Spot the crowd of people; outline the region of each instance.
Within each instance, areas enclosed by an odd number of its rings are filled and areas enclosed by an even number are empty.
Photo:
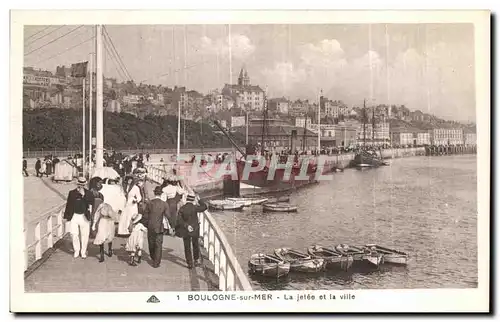
[[[39,177],[43,177],[44,175],[47,177],[51,175],[55,172],[55,168],[57,164],[61,161],[56,157],[58,156],[47,155],[43,160],[43,161],[38,158],[37,159],[35,163],[35,168],[36,176]],[[23,157],[23,172],[25,176],[28,176],[27,169],[27,163],[25,159]]]
[[[129,253],[129,265],[136,266],[141,263],[146,239],[147,238],[152,266],[156,268],[161,265],[163,242],[164,234],[183,238],[185,256],[188,269],[201,264],[201,259],[199,245],[199,233],[198,212],[202,212],[208,208],[202,200],[196,201],[195,193],[172,176],[164,179],[163,183],[153,189],[147,186],[151,183],[146,180],[146,171],[140,168],[134,171],[134,175],[127,175],[123,179],[109,180],[105,184],[119,184],[125,196],[125,205],[118,211],[113,200],[107,200],[101,191],[103,187],[103,178],[93,177],[87,185],[87,181],[83,176],[78,179],[76,189],[70,191],[68,195],[64,219],[70,222],[71,231],[74,254],[74,258],[86,258],[89,238],[94,235],[93,245],[99,247],[99,261],[104,262],[105,256],[113,257],[113,241],[116,236],[128,238],[124,249]],[[152,189],[154,195],[149,195]]]

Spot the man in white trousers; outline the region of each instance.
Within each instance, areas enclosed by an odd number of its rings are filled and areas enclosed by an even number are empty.
[[[81,256],[84,260],[87,255],[87,247],[90,233],[91,209],[94,203],[94,198],[92,193],[85,188],[87,181],[84,177],[79,177],[77,183],[76,189],[70,191],[68,195],[64,216],[64,219],[70,222],[70,227],[72,238],[74,253],[74,258]]]

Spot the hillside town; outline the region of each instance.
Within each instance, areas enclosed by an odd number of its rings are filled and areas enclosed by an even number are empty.
[[[142,119],[148,115],[177,115],[180,107],[182,119],[197,122],[211,118],[219,120],[220,124],[227,129],[245,134],[249,142],[259,142],[263,140],[266,146],[277,148],[286,146],[292,135],[296,135],[298,144],[304,149],[314,149],[317,145],[318,127],[321,131],[321,146],[327,148],[347,148],[362,144],[373,146],[471,145],[476,145],[475,125],[443,120],[433,115],[401,105],[384,105],[348,106],[341,100],[320,96],[320,125],[318,126],[318,102],[283,97],[267,98],[263,87],[251,83],[250,73],[243,66],[239,73],[237,84],[226,84],[220,89],[216,89],[206,94],[184,87],[166,87],[161,85],[137,84],[133,81],[119,82],[115,79],[104,77],[104,110],[113,113],[126,113]],[[57,66],[55,72],[25,67],[23,71],[23,109],[82,109],[82,78],[72,77],[70,66]],[[88,90],[88,77],[85,85]],[[92,90],[95,92],[95,81]]]

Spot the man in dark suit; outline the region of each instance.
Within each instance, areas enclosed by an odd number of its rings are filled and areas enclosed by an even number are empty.
[[[188,268],[193,268],[193,256],[196,266],[201,265],[199,243],[199,228],[198,213],[206,210],[207,208],[206,204],[201,200],[199,200],[199,204],[195,204],[195,196],[191,192],[187,197],[187,202],[179,210],[179,214],[177,220],[176,230],[176,235],[183,238],[185,255]],[[190,250],[192,245],[192,251]]]
[[[149,202],[146,204],[143,217],[142,222],[148,230],[148,240],[150,256],[153,262],[153,267],[156,268],[160,266],[162,254],[163,232],[164,232],[163,219],[166,218],[169,212],[168,204],[159,198],[162,194],[162,190],[160,186],[157,186],[154,190],[155,197]]]
[[[23,173],[25,176],[29,176],[28,172],[27,171],[27,161],[23,156],[23,161],[22,165]]]
[[[77,183],[77,188],[69,192],[63,219],[70,221],[71,232],[74,252],[74,258],[76,258],[81,254],[82,259],[85,259],[87,255],[87,248],[90,232],[91,212],[91,208],[94,203],[94,197],[92,193],[85,188],[87,181],[84,177],[79,177]]]
[[[41,174],[40,173],[41,166],[41,162],[39,158],[37,158],[37,160],[35,164],[36,177],[37,176],[38,178]]]

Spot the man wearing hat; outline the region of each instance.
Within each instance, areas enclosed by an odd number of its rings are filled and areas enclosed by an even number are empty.
[[[154,190],[154,198],[145,206],[143,222],[147,228],[148,243],[150,256],[153,263],[152,267],[156,268],[160,266],[162,254],[162,248],[164,228],[163,222],[164,218],[168,218],[169,210],[168,204],[160,198],[163,192],[161,186],[157,186]]]
[[[207,208],[206,204],[201,200],[199,200],[199,204],[196,204],[194,193],[190,192],[187,197],[187,202],[179,210],[179,214],[177,220],[176,231],[176,235],[183,238],[185,255],[188,268],[193,268],[193,256],[196,266],[201,266],[199,244],[199,228],[198,213],[206,210]]]
[[[77,185],[76,189],[70,191],[68,195],[66,206],[63,219],[70,221],[70,227],[72,238],[74,253],[74,258],[77,258],[81,253],[81,257],[85,259],[87,255],[87,248],[90,231],[91,212],[91,208],[94,203],[94,197],[92,193],[85,188],[87,181],[84,177],[79,177],[77,181]]]

